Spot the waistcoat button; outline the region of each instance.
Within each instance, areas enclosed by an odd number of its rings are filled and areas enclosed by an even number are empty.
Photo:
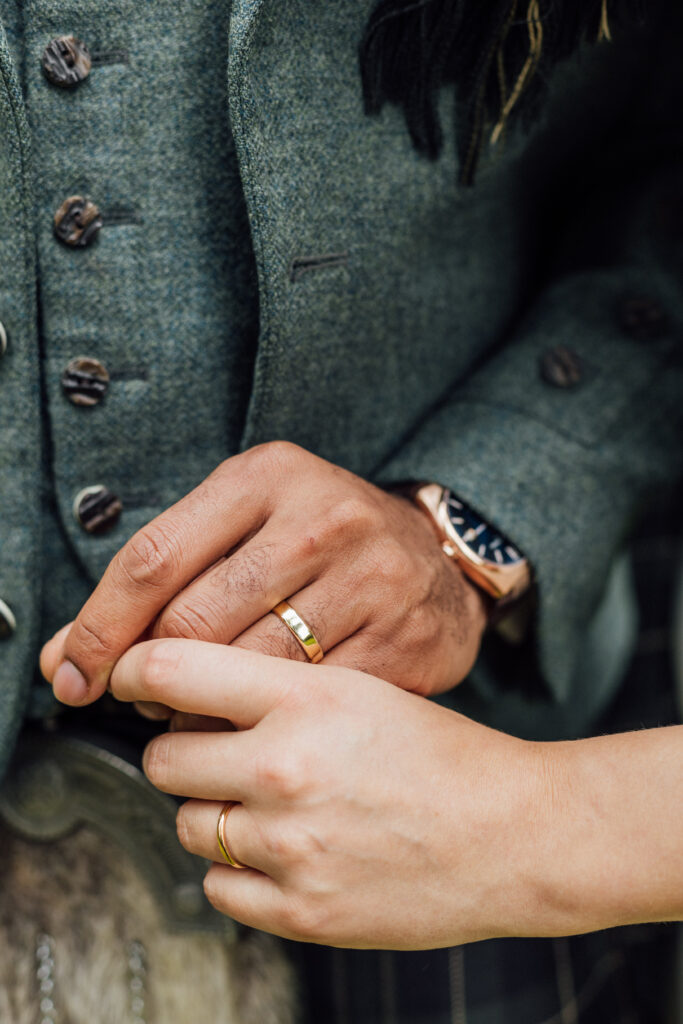
[[[8,342],[7,335],[4,325],[0,321],[0,357],[4,355],[7,349]]]
[[[48,44],[43,53],[42,64],[45,75],[52,84],[62,88],[72,88],[78,85],[89,75],[92,65],[91,55],[83,42],[72,35],[56,37]]]
[[[63,243],[71,247],[84,247],[89,245],[96,237],[103,223],[99,208],[88,199],[80,196],[71,196],[65,200],[54,216],[54,229],[56,237]]]
[[[547,383],[560,388],[570,388],[579,384],[582,376],[582,370],[581,361],[577,353],[565,346],[560,345],[548,350],[541,356],[539,366],[542,379]]]
[[[87,357],[78,357],[69,362],[61,378],[62,387],[67,398],[74,404],[80,406],[93,406],[99,403],[106,393],[110,379],[107,370],[98,360]]]
[[[73,506],[74,515],[81,526],[87,533],[99,533],[109,529],[117,522],[122,510],[122,504],[116,495],[100,484],[82,489],[76,496]]]
[[[630,295],[622,299],[618,309],[618,319],[621,329],[628,335],[639,341],[655,340],[663,336],[668,328],[668,320],[664,310],[659,302],[651,296],[643,295]]]
[[[0,599],[0,640],[8,639],[16,630],[16,621],[13,612],[5,602]]]

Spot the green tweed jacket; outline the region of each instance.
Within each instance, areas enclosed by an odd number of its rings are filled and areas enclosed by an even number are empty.
[[[610,573],[633,518],[658,485],[681,470],[683,202],[680,24],[654,28],[584,50],[557,70],[543,114],[532,126],[513,126],[503,143],[485,155],[475,188],[459,189],[453,145],[435,164],[414,153],[398,110],[365,117],[358,72],[357,46],[374,0],[233,0],[221,90],[248,214],[248,230],[234,244],[252,247],[258,276],[259,340],[240,446],[284,437],[377,482],[422,478],[447,483],[513,538],[535,566],[539,591],[536,649],[546,684],[549,728],[522,697],[514,708],[503,677],[478,683],[483,717],[521,731],[559,734],[583,729],[604,702],[627,650],[628,617],[610,618],[621,578]],[[102,72],[77,93],[51,98],[51,163],[37,166],[17,64],[0,30],[0,317],[10,342],[0,364],[0,596],[14,611],[17,629],[0,646],[0,762],[5,762],[19,728],[36,662],[40,627],[41,547],[47,493],[90,583],[134,530],[197,483],[229,451],[223,428],[233,396],[221,392],[202,345],[201,293],[178,299],[167,286],[159,252],[191,269],[207,259],[200,237],[165,249],[163,230],[183,203],[183,185],[160,191],[142,169],[143,152],[163,153],[170,140],[148,115],[149,56],[137,49],[136,26],[148,5],[128,0],[34,0],[36,41],[79,29],[79,17],[102,45],[126,47],[126,67]],[[59,373],[87,331],[108,335],[124,363],[152,366],[147,382],[128,386],[125,402],[112,397],[83,424],[59,395]],[[52,236],[49,215],[68,192],[59,159],[69,165],[69,188],[86,193],[104,180],[110,207],[125,206],[135,182],[139,215],[83,253],[56,250],[47,288],[37,257]],[[145,501],[129,502],[116,529],[98,538],[83,534],[70,513],[76,491],[101,480],[116,491],[144,491]],[[38,302],[59,312],[68,327],[42,348]],[[86,151],[100,178],[73,163]],[[445,122],[452,116],[449,89],[442,96]],[[160,62],[168,40],[160,25],[157,49]],[[25,73],[40,76],[37,50]],[[601,602],[611,578],[611,605]]]

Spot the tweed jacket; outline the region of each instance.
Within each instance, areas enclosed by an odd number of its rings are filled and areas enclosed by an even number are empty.
[[[259,339],[240,447],[284,437],[379,483],[419,478],[447,483],[513,538],[534,564],[540,592],[535,640],[550,703],[579,709],[583,727],[605,699],[605,683],[627,645],[593,626],[617,554],[638,507],[680,469],[682,360],[675,355],[683,321],[682,258],[680,25],[661,26],[582,51],[556,71],[545,110],[533,126],[517,125],[484,160],[474,189],[459,189],[453,145],[434,163],[414,153],[398,110],[364,116],[356,53],[372,0],[234,0],[226,45],[225,132],[232,132],[248,217],[251,244],[258,276]],[[84,193],[106,192],[112,205],[130,206],[132,181],[142,216],[84,252],[58,252],[59,286],[38,294],[36,251],[49,237],[48,210],[35,210],[36,161],[17,69],[0,30],[0,317],[10,342],[0,366],[0,597],[14,610],[16,629],[0,648],[0,760],[5,761],[20,723],[37,657],[43,495],[47,489],[83,571],[93,583],[133,531],[198,483],[227,454],[215,401],[229,406],[231,395],[216,395],[201,343],[201,295],[190,309],[159,288],[158,225],[171,219],[183,191],[159,194],[141,170],[144,152],[169,144],[145,115],[145,54],[136,45],[134,0],[42,0],[41,39],[82,29],[103,46],[126,48],[128,61],[114,76],[103,70],[74,95],[54,97],[54,136],[91,158],[76,183]],[[59,395],[58,371],[86,329],[129,359],[152,367],[146,383],[96,410],[86,429]],[[128,503],[116,528],[99,538],[84,534],[70,513],[75,492],[101,480],[118,492],[143,490],[146,501]],[[59,308],[62,329],[46,348],[39,323],[49,302]],[[550,373],[558,345],[568,349],[575,376]],[[91,127],[105,114],[117,141],[102,149]],[[199,240],[177,241],[187,265],[204,258]],[[65,181],[55,181],[50,210],[67,194]],[[605,641],[591,662],[585,650],[589,636]],[[441,99],[445,122],[451,117],[452,95],[446,88]]]

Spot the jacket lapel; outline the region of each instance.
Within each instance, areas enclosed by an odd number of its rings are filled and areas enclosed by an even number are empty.
[[[335,348],[334,366],[341,353],[336,336],[343,326],[336,323],[333,337],[321,324],[320,309],[343,285],[339,300],[349,312],[347,259],[350,233],[340,225],[357,193],[357,177],[373,174],[376,153],[362,168],[347,165],[366,158],[348,140],[377,133],[377,126],[364,117],[356,51],[373,0],[234,0],[231,22],[228,79],[230,118],[250,221],[251,237],[258,276],[260,332],[242,448],[281,436],[315,447],[307,429],[316,430],[322,416],[313,407],[307,408],[312,392],[306,382],[330,345]],[[289,302],[301,278],[308,285],[314,277],[318,284],[301,315]],[[325,421],[334,417],[335,410],[326,408],[325,387],[316,394]],[[338,453],[338,447],[319,438],[319,450],[330,457]],[[306,402],[300,402],[296,382],[305,390]]]
[[[265,0],[233,0],[231,16],[230,39],[230,58],[231,70],[236,71],[241,68],[242,62],[247,58],[251,39]]]

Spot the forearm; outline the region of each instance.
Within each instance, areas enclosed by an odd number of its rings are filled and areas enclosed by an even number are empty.
[[[680,809],[683,792],[683,725],[563,743],[538,745],[549,825],[539,840],[543,881],[538,890],[540,916],[549,913],[548,932],[556,934],[570,934],[632,923],[683,918],[683,816]]]

